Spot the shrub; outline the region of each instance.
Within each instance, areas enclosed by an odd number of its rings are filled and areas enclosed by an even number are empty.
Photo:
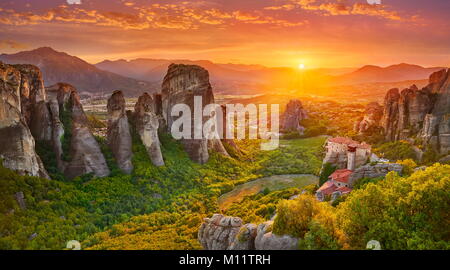
[[[417,165],[415,161],[411,159],[407,159],[405,160],[400,160],[395,163],[397,163],[403,165],[402,175],[411,175],[414,171],[415,168],[417,168]]]
[[[328,181],[329,176],[336,171],[336,166],[330,163],[325,163],[323,167],[322,171],[320,175],[319,184],[320,186],[324,184],[324,183]]]
[[[307,128],[305,132],[304,137],[313,137],[321,135],[323,135],[327,134],[327,127],[323,126],[313,126],[315,127]]]
[[[393,161],[400,160],[413,159],[411,160],[417,161],[416,153],[414,151],[412,147],[408,142],[402,141],[398,141],[394,142],[390,142],[382,144],[377,147],[374,148],[374,152],[380,156],[382,157]]]
[[[450,249],[450,232],[447,228],[450,217],[450,165],[435,164],[424,171],[418,171],[407,177],[401,177],[392,172],[387,175],[385,180],[368,184],[363,188],[352,192],[345,202],[341,203],[337,208],[338,224],[348,238],[347,242],[350,248],[359,249],[364,249],[367,242],[373,239],[381,242],[383,249]]]
[[[313,196],[304,194],[293,200],[284,200],[279,203],[277,209],[277,216],[273,224],[273,233],[279,235],[287,234],[292,236],[301,238],[298,248],[305,249],[336,249],[340,247],[339,243],[343,237],[336,225],[336,216],[332,207],[328,203],[320,202]]]
[[[422,163],[425,164],[431,164],[439,159],[439,154],[434,150],[432,146],[428,145],[427,146],[422,158]]]

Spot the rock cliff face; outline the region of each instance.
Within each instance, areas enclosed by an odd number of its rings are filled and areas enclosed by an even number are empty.
[[[359,133],[360,134],[362,134],[366,132],[373,127],[378,127],[380,123],[380,121],[383,115],[383,107],[381,106],[376,102],[371,102],[366,106],[365,113],[364,117],[355,123],[355,131]]]
[[[66,166],[66,162],[62,158],[63,154],[63,150],[61,140],[64,134],[64,126],[60,118],[60,109],[63,109],[63,105],[67,103],[69,99],[71,91],[76,91],[73,87],[67,84],[60,83],[47,88],[46,90],[47,94],[47,101],[49,110],[51,117],[51,127],[52,131],[51,142],[56,159],[57,163],[58,170],[64,173]]]
[[[4,166],[23,174],[48,178],[48,175],[43,165],[41,160],[35,151],[35,141],[27,124],[26,119],[22,114],[21,90],[27,88],[27,84],[34,84],[39,82],[28,81],[18,68],[0,63],[0,141],[0,156]]]
[[[57,156],[58,166],[63,173],[70,179],[88,173],[92,173],[96,176],[101,177],[107,176],[110,172],[103,155],[97,142],[88,127],[88,121],[81,104],[76,89],[67,84],[61,83],[47,88],[50,110],[52,114],[52,132],[53,136],[52,140],[55,153]],[[61,137],[70,134],[70,144],[68,148],[64,150],[64,145],[61,144]],[[70,122],[70,126],[64,126],[64,121]],[[64,160],[61,156],[68,157]]]
[[[230,247],[236,239],[242,225],[242,219],[233,217],[227,217],[219,214],[215,214],[210,218],[206,218],[204,222],[201,226],[199,230],[198,235],[199,240],[203,247],[207,250],[226,250],[230,248]]]
[[[135,121],[136,130],[140,137],[142,142],[146,148],[148,154],[152,162],[156,166],[164,166],[164,161],[160,147],[160,141],[158,136],[158,132],[159,126],[161,121],[161,117],[157,113],[160,108],[154,98],[145,92],[144,94],[140,96],[135,106],[134,123]]]
[[[46,102],[46,94],[41,71],[36,67],[32,65],[16,65],[16,67],[21,73],[21,101],[22,113],[35,139],[39,141],[51,141],[51,121]]]
[[[442,154],[449,154],[450,150],[450,70],[449,68],[445,74],[444,70],[434,76],[438,78],[432,78],[430,80],[430,85],[426,88],[433,94],[431,95],[436,96],[431,118],[435,121],[430,121],[430,123],[425,122],[424,125],[428,124],[430,129],[434,131],[434,133],[428,133],[424,132],[423,135],[424,139],[429,142]],[[441,87],[435,87],[436,85]],[[436,82],[433,80],[436,79]]]
[[[197,108],[202,111],[206,105],[214,103],[214,98],[212,88],[209,79],[209,75],[207,70],[199,66],[192,65],[172,64],[169,68],[162,85],[162,108],[163,116],[167,123],[167,131],[171,132],[172,125],[178,118],[178,116],[171,116],[172,107],[178,104],[186,104],[190,109],[193,117],[195,104],[195,97],[202,97],[202,105]],[[185,150],[193,161],[203,164],[208,161],[209,157],[208,150],[210,149],[225,155],[229,155],[219,139],[206,139],[206,134],[203,134],[202,138],[194,138],[195,129],[202,130],[203,124],[210,119],[201,115],[202,121],[193,121],[191,128],[191,138],[187,138],[180,139],[183,145]]]
[[[307,118],[307,114],[303,107],[301,101],[296,99],[297,100],[290,100],[286,107],[286,109],[282,115],[281,114],[280,123],[280,129],[283,131],[297,131],[301,134],[303,134],[304,130],[304,128],[300,125],[300,121],[306,118]]]
[[[257,229],[257,235],[255,241],[255,246],[256,250],[294,250],[298,249],[298,243],[299,239],[288,235],[279,236],[274,234],[270,231],[268,233],[268,228],[273,225],[273,221],[268,221],[259,225]]]
[[[385,97],[384,102],[384,107],[383,116],[381,122],[382,127],[385,132],[385,136],[387,140],[395,140],[397,136],[398,123],[399,115],[399,101],[400,97],[399,90],[396,88],[389,90]]]
[[[449,70],[442,70],[431,75],[429,81],[429,85],[420,90],[415,86],[404,90],[399,93],[398,89],[393,89],[388,92],[385,98],[384,105],[384,114],[381,123],[381,125],[385,132],[386,139],[392,141],[410,138],[411,137],[419,137],[423,139],[424,144],[430,144],[434,149],[442,154],[447,154],[450,150],[450,85]]]
[[[121,91],[115,91],[108,100],[107,106],[108,116],[108,122],[107,137],[108,143],[112,151],[119,168],[124,172],[128,174],[132,172],[133,168],[132,161],[132,141],[128,119],[125,111],[126,105],[124,96]]]
[[[399,164],[393,163],[378,163],[380,164],[370,165],[370,164],[362,166],[358,168],[354,171],[350,177],[350,182],[352,186],[355,181],[356,181],[363,178],[373,178],[382,177],[386,176],[389,172],[393,171],[396,172],[401,175],[403,168],[403,166]]]
[[[238,145],[236,143],[233,139],[228,139],[226,138],[227,130],[230,130],[230,132],[232,128],[231,126],[227,121],[227,116],[229,113],[227,110],[225,105],[221,105],[222,113],[222,128],[223,136],[222,143],[225,145],[223,146],[228,145],[229,148],[226,149],[228,149],[231,148],[230,155],[233,150],[235,154],[241,154],[242,152]]]
[[[293,250],[297,249],[298,243],[298,239],[287,235],[279,236],[272,233],[269,229],[272,225],[273,221],[268,221],[263,223],[258,226],[254,224],[247,224],[243,225],[241,219],[236,217],[229,217],[218,214],[214,214],[211,218],[206,218],[204,222],[201,226],[198,233],[198,238],[204,249],[209,250]]]

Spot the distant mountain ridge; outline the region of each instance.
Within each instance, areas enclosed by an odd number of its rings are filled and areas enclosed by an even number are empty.
[[[100,69],[116,73],[136,79],[150,81],[162,81],[169,65],[173,63],[175,64],[196,65],[201,66],[209,71],[212,81],[222,81],[226,80],[231,81],[250,80],[245,72],[256,70],[260,70],[265,68],[264,66],[256,65],[226,64],[217,64],[207,60],[168,59],[151,59],[139,58],[137,59],[128,61],[123,59],[114,61],[106,60],[94,65]]]
[[[284,77],[295,76],[299,71],[293,68],[272,68],[259,65],[219,64],[206,60],[180,60],[158,59],[147,59],[141,58],[133,60],[118,60],[114,61],[106,60],[97,64],[98,68],[133,78],[138,79],[152,81],[161,81],[164,73],[168,66],[172,63],[198,65],[204,67],[210,72],[212,81],[247,81],[263,83],[268,79]],[[421,80],[428,79],[429,75],[439,70],[444,69],[444,67],[433,67],[427,68],[417,65],[403,63],[384,67],[372,65],[367,65],[358,69],[354,68],[325,68],[311,69],[303,71],[306,74],[321,77],[331,85],[349,85],[365,83],[376,83],[397,82],[411,80]]]
[[[444,69],[444,67],[433,67],[427,68],[417,65],[402,63],[401,64],[393,65],[385,67],[381,67],[372,65],[367,65],[353,72],[344,75],[338,76],[333,79],[333,84],[337,84],[341,85],[348,84],[373,83],[398,82],[402,81],[413,80],[420,80],[427,79],[433,73],[440,70]]]
[[[45,47],[9,55],[5,54],[0,55],[0,61],[10,64],[19,64],[24,63],[36,65],[42,70],[46,86],[59,82],[65,82],[74,85],[80,92],[101,93],[107,93],[116,90],[122,90],[126,96],[137,96],[146,91],[151,92],[156,92],[160,90],[162,81],[169,65],[173,63],[177,64],[198,65],[208,70],[212,86],[217,94],[246,95],[262,94],[276,92],[286,92],[299,91],[304,94],[335,91],[340,87],[367,84],[393,83],[428,79],[429,75],[444,68],[438,67],[424,67],[405,63],[384,67],[369,65],[358,68],[322,68],[301,70],[287,67],[267,67],[260,65],[234,64],[221,64],[206,60],[170,59],[154,59],[140,58],[132,60],[106,60],[93,65],[77,57]],[[378,91],[378,87],[368,87],[374,89]]]
[[[116,90],[121,90],[129,96],[138,94],[147,91],[157,90],[149,82],[141,81],[107,71],[101,70],[95,66],[79,58],[63,52],[59,52],[49,47],[43,47],[34,50],[21,52],[14,54],[0,54],[0,61],[10,64],[31,64],[40,68],[43,74],[44,82],[47,87],[56,83],[63,82],[71,84],[81,92],[100,93],[104,92],[107,93]]]

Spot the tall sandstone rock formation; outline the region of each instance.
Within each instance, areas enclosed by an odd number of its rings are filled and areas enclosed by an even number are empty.
[[[368,131],[372,128],[375,127],[379,127],[381,119],[383,115],[383,107],[376,102],[372,102],[367,105],[365,110],[364,117],[359,120],[355,124],[354,130],[360,134],[362,134]]]
[[[51,119],[46,102],[46,93],[41,71],[36,66],[30,65],[17,65],[16,67],[19,69],[22,75],[21,82],[21,100],[22,114],[30,129],[32,134],[37,141],[51,141]]]
[[[282,115],[281,114],[280,122],[280,126],[281,130],[286,131],[296,131],[300,133],[301,134],[303,134],[305,128],[300,125],[300,121],[307,118],[307,113],[304,109],[300,100],[294,99],[296,100],[290,100],[288,104],[286,105],[286,109]]]
[[[105,159],[96,140],[88,127],[88,121],[76,90],[73,86],[62,83],[47,88],[48,98],[48,102],[52,117],[52,131],[53,137],[52,139],[54,151],[56,155],[59,169],[70,179],[88,173],[92,173],[96,176],[101,177],[107,176],[110,172]],[[66,139],[71,141],[66,149],[61,143],[62,136],[66,136]],[[64,121],[71,124],[68,126],[64,126]]]
[[[139,135],[143,143],[152,162],[156,166],[161,166],[165,165],[160,146],[160,141],[158,136],[158,132],[160,124],[163,125],[163,120],[161,121],[162,118],[160,114],[158,114],[161,110],[160,102],[158,102],[158,98],[153,98],[147,93],[145,93],[139,97],[135,107],[134,120],[136,131]]]
[[[27,120],[22,113],[22,108],[25,107],[28,111],[28,105],[26,100],[25,102],[26,106],[22,106],[21,98],[28,93],[28,98],[30,95],[30,85],[40,84],[39,79],[39,74],[34,78],[29,80],[28,74],[23,73],[20,69],[20,66],[16,66],[6,65],[0,62],[0,143],[0,157],[4,166],[23,174],[48,178],[48,175],[40,159],[35,150],[35,141],[27,124]]]
[[[437,151],[442,154],[448,154],[450,150],[450,70],[442,70],[431,75],[427,86],[420,90],[415,86],[405,89],[399,93],[398,89],[392,89],[387,93],[384,103],[384,114],[381,123],[383,129],[387,140],[393,141],[415,137],[421,138],[426,145],[430,145]]]
[[[184,104],[188,105],[192,114],[191,120],[195,119],[194,112],[194,101],[195,97],[202,97],[202,107],[197,109],[202,111],[206,105],[214,103],[214,97],[211,85],[209,79],[209,74],[207,70],[199,66],[193,65],[171,64],[165,77],[162,86],[162,109],[163,116],[167,123],[167,131],[171,132],[172,125],[178,117],[171,116],[172,107],[178,104]],[[208,150],[213,150],[224,155],[228,154],[219,138],[215,139],[206,139],[207,134],[203,134],[201,139],[194,138],[195,130],[203,130],[203,124],[210,119],[201,115],[202,121],[192,121],[191,130],[192,138],[181,140],[185,150],[193,161],[203,164],[207,162],[209,158]]]
[[[125,97],[121,91],[115,91],[108,100],[107,106],[108,116],[107,138],[109,146],[112,151],[119,168],[125,173],[129,174],[133,171],[132,158],[132,141],[128,119],[125,111],[126,107]]]

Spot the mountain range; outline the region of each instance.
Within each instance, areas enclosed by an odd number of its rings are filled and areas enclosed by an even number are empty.
[[[43,74],[45,85],[48,86],[61,82],[69,83],[76,87],[80,92],[99,93],[103,92],[108,93],[118,89],[122,90],[130,96],[137,95],[145,91],[153,92],[157,89],[148,82],[142,80],[138,80],[100,69],[93,65],[77,57],[61,52],[56,51],[48,47],[44,47],[29,51],[25,51],[14,54],[0,54],[0,61],[10,64],[31,64],[40,68]]]
[[[376,83],[380,83],[397,82],[411,80],[420,80],[427,79],[431,74],[445,68],[443,67],[435,67],[425,68],[421,66],[402,63],[401,64],[393,65],[386,67],[382,67],[370,65],[365,66],[353,72],[339,76],[334,79],[333,83],[341,85],[346,84]]]
[[[0,61],[10,64],[32,64],[38,66],[42,71],[46,85],[51,85],[61,81],[72,84],[81,92],[100,93],[121,90],[128,96],[136,96],[144,91],[155,92],[159,90],[163,79],[168,67],[171,63],[203,66],[209,71],[210,79],[216,93],[223,94],[243,95],[287,91],[300,88],[306,93],[328,92],[338,86],[387,83],[428,79],[429,75],[443,68],[439,67],[426,68],[421,66],[402,63],[385,67],[368,65],[358,69],[354,68],[326,68],[302,70],[284,67],[276,68],[259,65],[229,64],[221,64],[206,60],[160,59],[151,59],[141,58],[133,60],[106,60],[96,64],[91,64],[75,56],[46,47],[42,47],[34,50],[21,52],[14,54],[0,54]]]

